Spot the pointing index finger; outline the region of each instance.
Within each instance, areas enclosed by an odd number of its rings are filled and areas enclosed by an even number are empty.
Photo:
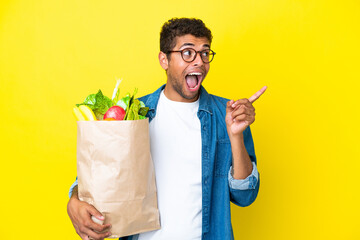
[[[255,102],[265,91],[267,88],[267,86],[262,87],[261,89],[248,99],[251,103]]]

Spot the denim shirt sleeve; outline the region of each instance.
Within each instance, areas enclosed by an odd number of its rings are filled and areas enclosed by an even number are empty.
[[[76,180],[71,186],[69,192],[69,198],[71,198],[73,190],[78,184],[78,181],[76,176]]]
[[[253,163],[253,170],[251,174],[245,179],[240,180],[234,179],[231,175],[231,170],[230,168],[229,175],[229,182],[230,198],[231,202],[239,206],[244,207],[251,205],[255,200],[258,194],[259,189],[260,185],[260,175],[257,170],[255,162],[251,162]]]
[[[258,194],[259,189],[260,185],[260,175],[257,169],[256,165],[257,161],[254,148],[254,145],[251,133],[250,126],[243,132],[244,136],[245,147],[253,164],[253,170],[251,174],[247,178],[242,180],[238,180],[234,179],[231,175],[231,168],[229,171],[229,176],[228,178],[230,194],[230,200],[235,204],[242,207],[248,206],[254,202]]]
[[[243,179],[234,179],[232,175],[233,170],[231,165],[228,175],[229,184],[230,188],[239,190],[243,190],[254,189],[256,188],[259,177],[258,171],[255,162],[252,162],[253,168],[252,172],[247,178]]]

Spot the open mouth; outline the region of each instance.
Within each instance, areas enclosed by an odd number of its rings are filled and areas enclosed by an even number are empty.
[[[193,72],[191,73],[190,73],[185,76],[186,82],[187,85],[190,91],[194,91],[198,90],[199,87],[201,83],[203,76],[204,75],[200,72]]]

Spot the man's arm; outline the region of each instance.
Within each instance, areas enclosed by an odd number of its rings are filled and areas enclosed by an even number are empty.
[[[67,205],[67,210],[68,214],[77,233],[83,240],[89,240],[91,239],[100,240],[110,236],[111,234],[109,231],[111,224],[101,225],[96,223],[92,221],[91,216],[94,216],[100,220],[104,220],[102,214],[98,211],[91,205],[83,201],[80,201],[78,197],[78,189],[77,184],[73,189],[72,194],[69,201]]]
[[[250,175],[253,169],[253,166],[251,160],[247,151],[245,147],[243,134],[241,133],[240,135],[236,136],[229,136],[230,138],[232,152],[233,158],[232,164],[233,170],[232,175],[234,179],[244,179]]]
[[[256,159],[253,142],[251,134],[250,128],[248,128],[243,132],[244,138],[244,144],[246,153],[250,160],[252,167],[252,172],[245,177],[238,179],[234,178],[234,170],[233,165],[230,169],[228,174],[228,178],[230,190],[230,195],[231,201],[237,205],[242,206],[247,206],[254,202],[257,196],[259,189],[259,185],[260,181],[256,163]],[[233,162],[237,160],[233,159]]]
[[[255,109],[252,104],[256,100],[264,93],[267,87],[264,87],[248,99],[242,99],[235,101],[232,100],[227,103],[225,120],[228,134],[231,144],[233,158],[232,167],[233,171],[229,180],[230,187],[233,185],[241,185],[241,181],[231,185],[237,180],[246,180],[248,181],[256,179],[256,183],[251,184],[256,186],[246,190],[230,188],[230,190],[234,196],[238,195],[238,205],[249,205],[254,201],[257,195],[259,186],[259,182],[257,170],[254,174],[254,166],[245,145],[245,138],[247,143],[251,142],[252,148],[253,149],[253,144],[249,126],[255,121]],[[239,191],[247,191],[247,194],[240,194]],[[248,134],[244,137],[245,129],[248,129]],[[254,164],[255,162],[255,153],[253,152]]]

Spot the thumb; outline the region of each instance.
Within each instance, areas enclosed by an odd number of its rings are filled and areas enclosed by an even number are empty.
[[[228,113],[232,111],[233,109],[232,105],[234,102],[234,100],[231,100],[227,102],[226,109],[226,113]]]
[[[100,220],[104,220],[104,216],[94,207],[91,205],[90,206],[88,209],[88,211],[90,214],[91,215],[95,217]]]

